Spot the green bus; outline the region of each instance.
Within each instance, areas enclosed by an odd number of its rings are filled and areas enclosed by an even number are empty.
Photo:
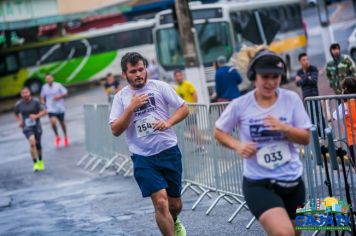
[[[116,76],[121,74],[120,59],[127,51],[136,51],[143,54],[149,60],[155,58],[155,48],[153,43],[152,32],[154,25],[154,20],[145,20],[143,21],[131,22],[115,25],[111,27],[90,30],[83,33],[75,34],[34,43],[9,48],[1,49],[0,54],[0,98],[4,98],[18,95],[23,86],[28,86],[33,94],[40,92],[41,87],[44,82],[44,78],[47,73],[51,73],[54,77],[56,81],[61,83],[66,86],[79,84],[104,78],[109,71]]]

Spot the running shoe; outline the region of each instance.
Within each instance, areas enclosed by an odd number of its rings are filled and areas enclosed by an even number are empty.
[[[67,147],[69,146],[69,141],[67,137],[65,137],[64,140],[64,146]]]
[[[177,218],[174,225],[175,229],[175,235],[178,236],[186,236],[186,232],[185,228],[181,222],[180,222],[179,218]]]
[[[43,160],[39,160],[38,162],[37,160],[37,167],[39,171],[43,171],[45,168]]]
[[[33,164],[33,171],[35,172],[39,171],[38,160],[37,162]]]
[[[61,140],[60,136],[56,136],[55,143],[56,148],[59,148]]]

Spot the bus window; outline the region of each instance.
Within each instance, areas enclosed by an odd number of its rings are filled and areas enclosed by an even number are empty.
[[[54,45],[46,46],[39,49],[39,57],[40,59],[39,64],[41,64],[53,62],[63,60],[66,58],[65,54],[64,54],[62,49],[61,51],[61,46],[60,44],[56,44]]]
[[[242,45],[250,46],[254,44],[262,44],[263,42],[258,29],[256,20],[253,12],[251,11],[241,11],[239,12],[234,12],[230,13],[230,16],[232,24],[234,29],[235,37],[237,41],[238,48],[241,48]]]
[[[206,23],[195,25],[200,45],[200,49],[202,56],[203,62],[205,65],[210,64],[215,61],[217,57],[223,55],[227,58],[231,57],[233,51],[232,46],[231,48],[232,43],[229,36],[229,31],[228,24],[224,22],[214,23]]]
[[[262,26],[265,36],[267,44],[270,44],[273,40],[276,35],[280,30],[281,27],[279,22],[278,19],[277,19],[269,14],[269,9],[264,9],[262,10],[258,10]]]
[[[86,55],[86,51],[87,49],[85,44],[80,40],[75,40],[77,41],[67,42],[69,43],[64,43],[63,46],[65,53],[66,57],[72,54],[73,54],[72,57],[82,57]]]
[[[15,55],[7,55],[5,59],[6,69],[7,69],[7,73],[10,73],[15,72],[19,70],[19,66]]]
[[[232,55],[233,51],[232,44],[229,32],[229,28],[227,22],[207,22],[195,25],[201,53],[201,57],[205,66],[211,66],[216,59],[218,57],[222,55],[229,59]],[[162,66],[166,69],[175,69],[184,66],[184,60],[180,44],[178,32],[175,28],[169,28],[165,29],[157,30],[157,49],[158,57]]]
[[[111,49],[107,47],[111,45],[108,43],[108,39],[106,35],[105,35],[103,36],[102,36],[91,38],[88,39],[90,45],[92,49],[92,54],[95,54],[104,52],[109,50]]]
[[[162,66],[167,68],[168,69],[172,69],[176,68],[173,66],[183,67],[184,63],[182,52],[179,41],[179,36],[177,30],[174,28],[170,28],[168,29],[164,29],[157,31],[157,43],[158,41],[157,49],[158,57]]]
[[[37,59],[38,61],[38,57],[37,50],[35,49],[28,49],[30,50],[19,51],[19,57],[20,65],[23,67],[28,67],[36,65]]]
[[[150,27],[151,28],[146,28],[117,33],[116,36],[115,42],[117,43],[117,47],[118,49],[123,48],[132,47],[145,44],[153,44],[152,33],[152,28]]]

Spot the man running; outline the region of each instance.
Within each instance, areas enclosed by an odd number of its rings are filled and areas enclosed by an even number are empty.
[[[126,130],[126,137],[129,149],[133,153],[132,158],[134,166],[134,176],[141,190],[143,197],[151,197],[155,210],[155,215],[156,221],[162,234],[166,236],[172,236],[176,235],[181,236],[186,235],[185,229],[178,219],[178,215],[182,209],[181,192],[181,183],[182,171],[181,152],[177,145],[177,137],[172,127],[176,124],[184,119],[189,113],[188,107],[185,103],[167,83],[156,80],[147,80],[146,61],[143,56],[135,52],[129,52],[123,56],[121,62],[122,76],[126,78],[129,84],[117,93],[114,98],[110,116],[110,121],[112,132],[115,136],[119,136]],[[170,117],[169,108],[175,110]]]
[[[45,109],[44,105],[40,103],[38,99],[32,98],[30,90],[26,87],[21,90],[21,95],[22,99],[17,102],[15,106],[15,116],[20,128],[22,128],[24,134],[28,140],[30,147],[31,156],[33,161],[33,171],[40,171],[44,170],[44,163],[42,159],[42,155],[41,140],[42,130],[39,118],[47,114],[47,110]]]
[[[58,148],[61,142],[61,139],[58,133],[57,124],[57,120],[58,120],[62,128],[64,136],[64,147],[69,145],[67,134],[66,126],[64,118],[65,114],[64,99],[68,94],[67,90],[64,86],[57,82],[54,82],[54,77],[50,74],[46,74],[46,84],[42,87],[41,94],[41,102],[46,104],[46,105],[50,119],[51,125],[56,137],[55,142],[55,146]]]

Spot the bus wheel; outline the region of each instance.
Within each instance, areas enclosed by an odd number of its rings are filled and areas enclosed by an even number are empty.
[[[39,94],[41,90],[42,84],[42,82],[40,80],[36,79],[33,79],[29,80],[26,84],[26,85],[30,90],[32,94]]]

